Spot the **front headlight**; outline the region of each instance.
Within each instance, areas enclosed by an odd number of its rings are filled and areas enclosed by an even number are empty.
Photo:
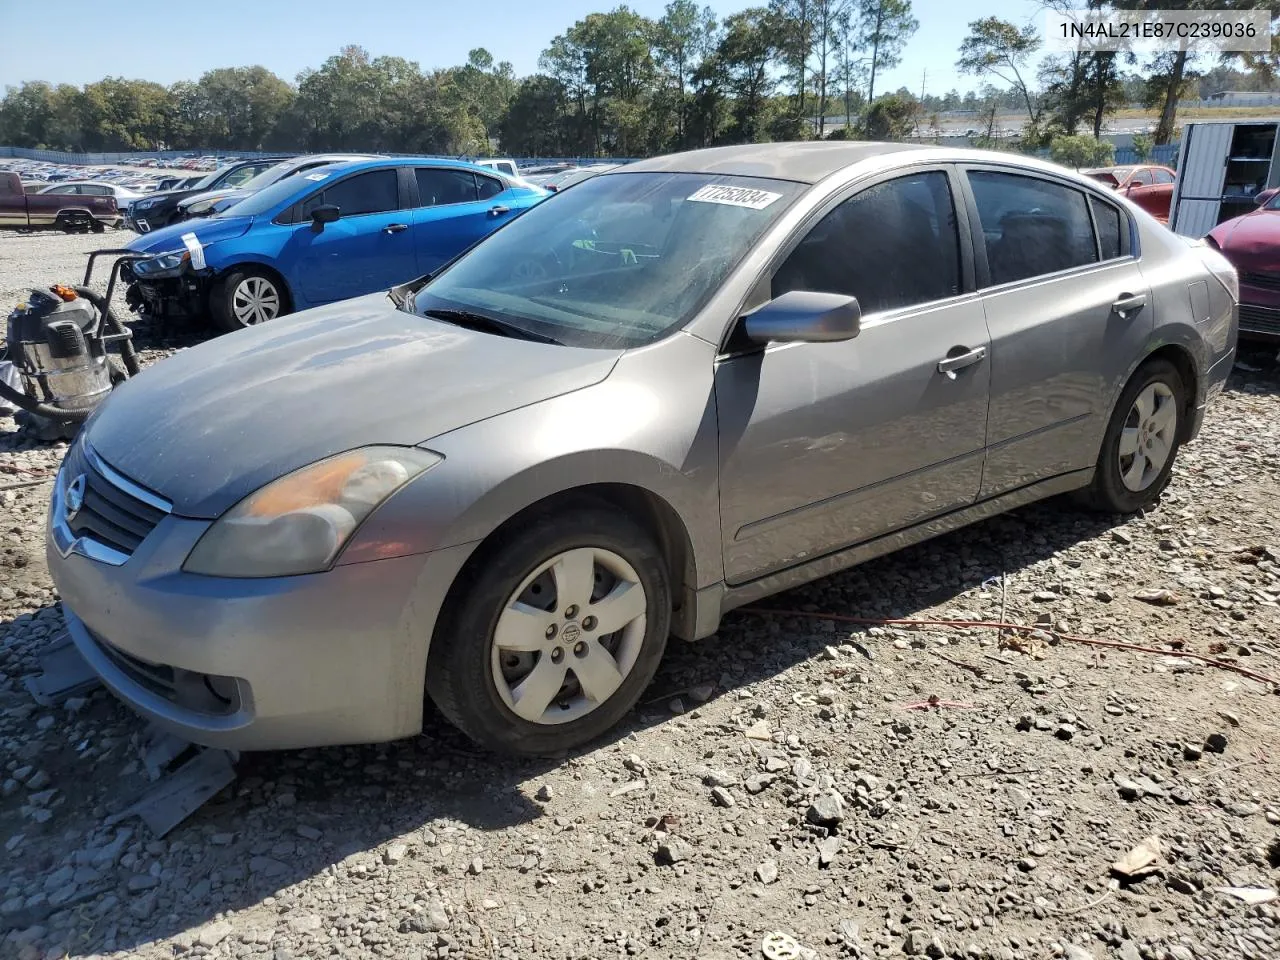
[[[242,578],[287,576],[319,572],[329,568],[357,528],[377,507],[403,485],[441,461],[441,455],[415,448],[374,446],[336,455],[281,477],[250,495],[222,516],[201,537],[182,566],[185,572],[221,577]]]
[[[190,259],[190,251],[182,250],[158,256],[148,260],[135,261],[132,266],[134,273],[139,276],[152,276],[157,274],[175,270],[185,261]]]

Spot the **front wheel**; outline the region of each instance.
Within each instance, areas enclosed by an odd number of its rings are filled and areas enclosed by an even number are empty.
[[[647,531],[613,509],[587,505],[535,521],[478,554],[458,592],[444,611],[431,648],[427,672],[427,691],[446,718],[480,745],[495,752],[529,756],[554,754],[581,746],[616,726],[652,680],[665,648],[672,606],[669,578],[660,551]]]
[[[1164,360],[1152,360],[1138,369],[1120,396],[1105,433],[1092,484],[1082,492],[1085,504],[1101,511],[1126,514],[1136,512],[1154,504],[1168,484],[1181,441],[1186,388],[1176,367]]]
[[[278,280],[262,271],[249,268],[233,270],[215,286],[211,294],[210,307],[215,320],[223,330],[233,331],[264,323],[288,312],[287,298]]]

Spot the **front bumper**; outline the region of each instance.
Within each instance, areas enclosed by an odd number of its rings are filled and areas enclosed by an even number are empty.
[[[226,749],[262,750],[387,741],[420,732],[427,648],[444,595],[471,548],[339,566],[326,573],[292,577],[235,580],[184,574],[180,565],[210,522],[165,515],[127,558],[93,559],[92,540],[78,542],[66,523],[68,470],[57,476],[50,507],[46,561],[62,599],[66,625],[80,653],[114,694],[140,715],[190,742]]]
[[[128,265],[123,265],[120,276],[125,285],[125,301],[129,308],[136,313],[157,318],[199,318],[207,315],[209,289],[212,279],[212,271],[208,270],[197,272],[186,266],[159,276],[141,277]]]
[[[1280,272],[1242,270],[1239,271],[1240,290],[1239,331],[1242,336],[1253,338],[1280,339]]]

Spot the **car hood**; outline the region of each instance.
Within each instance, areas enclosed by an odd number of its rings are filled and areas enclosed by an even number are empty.
[[[1216,226],[1209,235],[1230,258],[1262,259],[1280,263],[1280,211],[1257,210]]]
[[[224,218],[182,221],[139,236],[128,244],[128,249],[137,253],[157,254],[179,250],[184,246],[182,236],[193,233],[204,247],[217,242],[242,236],[253,223],[253,217],[229,217]]]
[[[179,206],[184,207],[188,207],[197,203],[217,200],[237,191],[233,188],[226,188],[222,189],[215,189],[194,193],[184,198],[179,202]]]
[[[229,208],[240,201],[252,195],[254,191],[243,189],[236,189],[238,190],[229,191],[219,196],[213,206],[213,209],[217,212],[221,212]]]
[[[114,468],[170,500],[177,515],[212,519],[261,486],[289,472],[333,454],[372,443],[415,445],[469,424],[602,381],[623,352],[558,346],[475,332],[397,310],[384,292],[287,316],[180,351],[118,387],[92,415],[83,432],[97,453]]]

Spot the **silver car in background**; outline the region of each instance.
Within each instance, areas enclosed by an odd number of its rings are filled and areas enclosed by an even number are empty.
[[[1168,481],[1179,446],[1194,439],[1232,364],[1237,334],[1237,279],[1229,264],[1206,246],[1188,243],[1109,190],[1059,167],[1013,155],[892,144],[808,143],[715,148],[637,162],[583,181],[513,220],[428,279],[280,319],[187,349],[120,386],[87,422],[57,476],[49,520],[48,558],[74,642],[110,688],[138,712],[193,742],[240,749],[286,748],[404,738],[422,729],[424,695],[485,748],[531,755],[572,748],[605,733],[631,709],[654,674],[670,633],[690,641],[711,636],[727,610],[1016,506],[1070,490],[1100,510],[1124,514],[1152,506]]]

